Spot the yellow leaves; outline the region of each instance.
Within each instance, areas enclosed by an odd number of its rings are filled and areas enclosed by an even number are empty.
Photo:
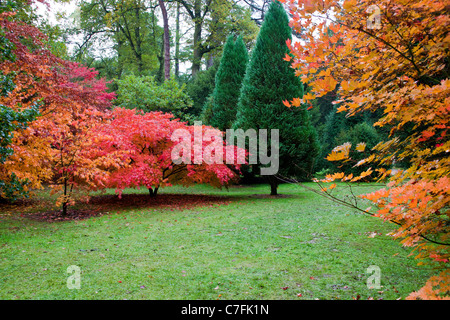
[[[345,80],[341,82],[340,85],[343,90],[348,91],[349,91],[349,88],[348,81],[345,81]]]
[[[362,84],[356,81],[350,81],[344,80],[340,82],[340,86],[342,90],[344,90],[346,94],[358,89],[361,85]],[[365,75],[363,75],[362,79],[366,78]]]
[[[363,178],[369,176],[373,173],[373,170],[370,168],[359,175],[361,176],[359,177]]]
[[[366,147],[366,143],[362,142],[363,143],[358,143],[356,147],[356,151],[360,152],[364,152],[364,151]]]
[[[309,93],[306,93],[303,97],[303,99],[307,101],[312,100],[316,98],[316,96],[308,92]]]
[[[343,7],[346,11],[350,11],[350,10],[354,9],[354,8],[356,5],[357,1],[355,0],[346,0],[343,5]]]
[[[293,106],[298,107],[300,106],[302,101],[300,100],[302,99],[297,98],[293,98],[292,103]]]
[[[345,105],[342,105],[337,108],[337,113],[343,112],[347,111],[347,109]]]
[[[340,146],[334,148],[332,151],[326,158],[329,161],[338,161],[345,160],[349,158],[349,154],[351,146],[351,143],[347,142]]]
[[[330,75],[331,76],[325,76],[325,77],[321,79],[317,79],[313,84],[313,88],[314,88],[317,90],[325,92],[329,92],[334,90],[337,84],[337,82],[334,78],[334,77]]]

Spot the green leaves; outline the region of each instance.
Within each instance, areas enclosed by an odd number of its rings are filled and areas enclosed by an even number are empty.
[[[184,111],[192,106],[192,101],[185,92],[185,85],[180,86],[174,78],[170,79],[159,85],[156,81],[154,77],[146,76],[139,77],[134,75],[130,75],[116,81],[118,88],[117,93],[118,97],[116,103],[117,106],[129,109],[139,109],[145,112],[156,111],[172,112],[177,115],[182,111]]]

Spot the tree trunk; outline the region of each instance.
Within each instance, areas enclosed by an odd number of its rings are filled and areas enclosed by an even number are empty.
[[[151,197],[155,197],[157,194],[159,187],[155,187],[154,189],[150,187],[151,188],[148,188],[150,196]]]
[[[64,202],[62,206],[62,215],[64,216],[68,215],[67,214],[68,203],[66,202]]]
[[[278,195],[277,189],[279,184],[279,183],[278,179],[274,176],[268,176],[267,179],[270,185],[271,191],[270,195]]]
[[[67,178],[64,178],[64,192],[63,190],[64,196],[64,202],[62,204],[62,215],[65,216],[67,215],[67,212],[68,204],[66,196],[67,196],[67,189],[68,187],[67,182]]]
[[[278,185],[276,184],[271,184],[271,195],[278,195],[277,190]]]
[[[201,17],[201,0],[196,0],[194,4],[194,12],[195,16],[194,23],[195,23],[194,27],[193,44],[194,46],[193,51],[192,72],[192,76],[195,76],[198,71],[200,71],[202,55],[203,55],[201,44],[202,40],[201,37],[203,21]]]
[[[214,59],[215,57],[213,53],[210,53],[206,64],[206,69],[208,69],[212,67],[214,63]]]
[[[177,2],[176,23],[176,30],[175,49],[175,76],[178,80],[179,76],[179,60],[180,40],[180,4],[181,3]]]
[[[135,35],[136,43],[135,55],[137,59],[138,63],[138,71],[139,75],[141,75],[143,70],[143,65],[142,54],[141,43],[142,41],[140,33],[140,29],[139,25],[137,26],[136,26],[134,31]],[[135,15],[136,21],[140,21],[140,8],[135,8]]]
[[[170,78],[170,39],[169,28],[167,11],[163,0],[159,0],[159,4],[162,12],[164,28],[164,42],[163,40],[164,46],[164,80],[169,80]]]
[[[124,42],[120,37],[119,29],[117,28],[116,27],[115,36],[116,34],[117,50],[117,55],[118,59],[117,68],[117,73],[116,75],[119,80],[120,80],[123,72],[123,52],[122,54],[123,42]]]
[[[194,47],[193,56],[192,67],[191,72],[192,70],[192,77],[193,75],[194,77],[199,70],[200,72],[202,55],[200,46],[201,42],[201,25],[197,23],[195,24],[194,37]]]
[[[160,54],[158,55],[157,56],[159,63],[159,67],[157,75],[157,79],[159,83],[163,83],[164,81],[164,34],[161,36],[163,37],[162,42]]]

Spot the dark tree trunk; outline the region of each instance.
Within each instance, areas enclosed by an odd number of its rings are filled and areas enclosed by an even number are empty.
[[[176,30],[175,49],[175,76],[178,80],[179,76],[179,61],[180,41],[180,4],[181,3],[177,2],[176,25]]]
[[[277,189],[279,184],[279,180],[274,176],[269,176],[268,175],[267,180],[270,185],[271,191],[270,195],[278,195],[278,193]]]
[[[67,215],[68,203],[66,202],[64,202],[62,206],[62,215],[65,216]]]
[[[201,60],[203,55],[202,48],[202,32],[203,22],[201,8],[202,10],[202,5],[201,0],[195,0],[194,5],[194,23],[193,46],[194,46],[193,50],[192,73],[192,77],[200,70],[201,64]]]
[[[137,26],[134,31],[136,40],[136,44],[135,55],[137,59],[138,63],[138,69],[139,75],[141,75],[143,70],[143,65],[142,54],[141,43],[142,41],[140,33],[140,28],[141,27]],[[139,8],[135,8],[135,15],[136,21],[140,21],[140,10]]]
[[[170,78],[170,39],[169,28],[167,11],[163,0],[159,0],[159,4],[162,12],[164,28],[164,42],[163,40],[164,48],[164,80],[169,80]]]
[[[277,190],[278,185],[276,184],[271,184],[271,195],[278,195]]]
[[[150,196],[150,197],[154,197],[158,195],[157,194],[159,187],[155,187],[154,189],[150,187],[151,188],[148,188]]]
[[[199,71],[200,71],[202,55],[201,44],[201,36],[202,26],[200,22],[195,22],[194,37],[193,41],[194,43],[193,56],[192,67],[191,71],[193,76]]]
[[[64,201],[62,205],[62,215],[65,216],[67,215],[68,203],[66,199],[67,194],[68,184],[67,178],[64,178],[64,196]]]
[[[159,67],[157,75],[157,79],[159,83],[163,83],[164,81],[164,34],[161,36],[163,37],[162,42],[160,54],[157,56],[159,63]]]

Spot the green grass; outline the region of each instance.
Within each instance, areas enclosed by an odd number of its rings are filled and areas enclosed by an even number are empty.
[[[28,212],[44,208],[34,206],[14,209],[14,214],[0,214],[0,299],[255,299],[351,299],[359,295],[363,299],[391,299],[404,298],[411,292],[420,288],[433,273],[431,269],[417,266],[413,257],[408,255],[412,249],[403,247],[387,235],[395,226],[338,205],[296,185],[280,185],[280,192],[284,197],[265,197],[269,190],[267,185],[257,185],[218,190],[205,186],[197,186],[189,188],[175,187],[164,189],[160,194],[175,193],[220,195],[229,199],[229,204],[211,205],[183,210],[168,208],[132,206],[118,210],[112,207],[108,214],[80,221],[50,222],[35,221],[19,215],[21,209]],[[366,269],[375,264],[381,269],[381,289],[368,289]],[[67,269],[71,264],[81,268],[81,289],[68,289],[66,285],[68,276]],[[48,206],[49,196],[45,193],[40,193],[40,203]],[[375,187],[356,187],[355,192],[364,193]],[[372,238],[367,236],[372,232],[382,233]]]

